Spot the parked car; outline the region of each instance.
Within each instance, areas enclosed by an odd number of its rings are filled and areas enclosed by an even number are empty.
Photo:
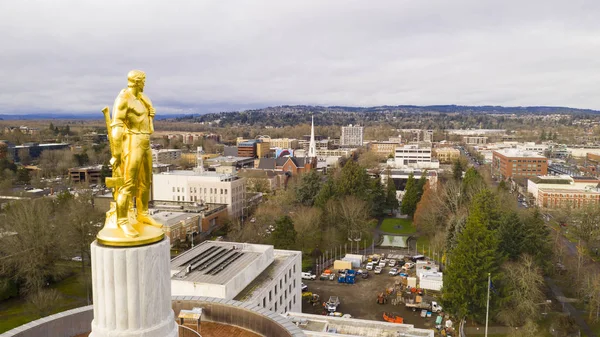
[[[366,269],[367,270],[373,270],[373,266],[374,266],[373,262],[369,262],[368,264],[367,262]]]
[[[396,268],[392,268],[389,272],[390,275],[395,276],[399,274],[399,270]]]
[[[394,267],[396,264],[396,260],[394,259],[390,259],[389,261],[389,265],[390,267]]]
[[[303,280],[304,279],[310,280],[314,280],[316,279],[316,275],[311,272],[302,272],[301,276]]]
[[[362,273],[361,276],[364,280],[365,279],[369,278],[369,273],[365,271],[365,272]]]
[[[381,273],[383,268],[379,266],[377,266],[376,268],[375,266],[374,272],[375,274],[379,274]]]
[[[403,265],[401,269],[406,271],[413,268],[415,265],[416,264],[412,262],[408,262]]]
[[[76,256],[71,259],[73,261],[81,262],[83,260],[81,256]]]
[[[306,284],[302,283],[301,284],[301,291],[304,292],[308,290],[308,286]]]
[[[356,272],[357,275],[361,275],[366,271],[361,270],[363,269],[358,269]]]

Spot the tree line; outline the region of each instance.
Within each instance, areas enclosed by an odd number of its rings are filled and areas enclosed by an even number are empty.
[[[37,199],[15,201],[6,205],[0,214],[0,301],[12,297],[19,297],[28,301],[40,317],[48,314],[59,304],[56,299],[62,296],[49,287],[71,275],[74,271],[71,257],[82,256],[81,267],[83,272],[89,278],[84,270],[90,261],[90,245],[101,227],[104,215],[94,209],[91,194],[81,194],[76,197],[66,191],[53,198],[46,197]]]
[[[539,306],[544,300],[543,288],[544,282],[543,275],[552,271],[552,251],[549,231],[539,210],[527,211],[518,210],[514,199],[502,185],[497,188],[491,187],[489,178],[472,167],[467,169],[463,177],[461,164],[455,164],[455,173],[448,181],[431,186],[426,186],[415,212],[414,221],[419,231],[431,237],[431,243],[435,250],[445,252],[442,259],[446,266],[444,277],[443,300],[446,308],[460,317],[465,317],[480,322],[485,320],[489,274],[491,278],[490,316],[493,320],[512,326],[520,326],[539,317]]]

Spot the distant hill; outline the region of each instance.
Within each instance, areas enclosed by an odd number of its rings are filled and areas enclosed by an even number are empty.
[[[246,110],[223,112],[199,114],[158,114],[156,119],[192,120],[197,122],[218,120],[240,115],[243,121],[245,116],[251,116],[256,117],[260,115],[275,116],[314,114],[373,114],[419,114],[423,113],[444,114],[464,113],[469,114],[515,114],[519,115],[528,114],[544,115],[549,114],[600,114],[600,110],[570,108],[566,107],[542,106],[515,107],[493,106],[432,105],[427,106],[407,105],[382,106],[366,107],[334,106],[289,105],[276,106]],[[11,114],[0,114],[0,120],[69,119],[89,120],[102,119],[101,113],[76,113],[54,112],[41,112],[37,113]],[[187,110],[194,110],[192,107]]]
[[[213,113],[198,115],[190,115],[173,119],[177,121],[183,121],[192,123],[217,122],[219,126],[223,127],[235,125],[253,125],[278,127],[295,125],[310,122],[310,115],[314,116],[316,122],[320,125],[335,125],[358,124],[364,125],[372,123],[397,121],[412,117],[432,117],[437,115],[454,116],[473,116],[478,118],[488,115],[544,115],[555,114],[584,116],[585,115],[600,114],[597,110],[562,107],[535,106],[529,107],[477,106],[443,105],[422,106],[408,105],[364,107],[295,105],[284,105],[272,107],[232,112]]]

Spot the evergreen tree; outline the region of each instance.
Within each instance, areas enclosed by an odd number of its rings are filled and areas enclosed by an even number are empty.
[[[427,183],[427,171],[424,171],[417,183],[417,205],[421,198],[424,192],[425,186]]]
[[[336,188],[337,186],[337,194],[340,196],[352,195],[363,198],[369,187],[369,177],[367,174],[365,169],[352,160],[349,160],[344,166],[341,171],[340,177],[337,181]]]
[[[531,215],[523,221],[524,244],[523,249],[523,253],[531,255],[534,259],[537,265],[543,269],[548,266],[548,262],[551,260],[552,252],[550,241],[550,231],[546,225],[539,210],[535,209]]]
[[[517,213],[511,211],[502,216],[497,232],[499,244],[499,251],[510,260],[514,261],[518,260],[523,250],[525,243],[525,234],[523,231],[523,224]]]
[[[481,321],[485,318],[488,283],[488,273],[492,274],[492,283],[498,279],[497,273],[499,262],[497,254],[498,242],[493,232],[487,228],[482,219],[483,214],[480,209],[473,207],[463,230],[458,234],[455,248],[451,251],[448,265],[444,277],[443,301],[446,309],[460,317],[466,317]]]
[[[327,203],[330,199],[336,198],[337,194],[336,195],[336,190],[335,177],[330,173],[325,183],[323,183],[320,189],[318,194],[316,195],[314,204],[320,208],[324,208]]]
[[[475,196],[472,201],[470,212],[473,212],[475,209],[480,215],[480,220],[488,229],[492,230],[496,230],[500,223],[500,219],[502,215],[499,200],[495,194],[488,189],[484,189]]]
[[[542,140],[543,141],[547,139],[546,131],[544,130],[543,129],[540,136],[540,140]]]
[[[271,241],[274,246],[278,249],[293,249],[295,246],[295,242],[297,234],[295,229],[291,218],[286,215],[278,219],[275,224],[275,228],[271,235]]]
[[[302,175],[300,180],[300,184],[296,185],[296,199],[301,203],[307,206],[312,206],[321,188],[321,177],[316,170],[312,170],[307,173]]]
[[[453,179],[458,181],[462,179],[462,173],[464,169],[464,167],[460,159],[456,159],[453,164]]]
[[[370,188],[368,196],[369,201],[371,205],[370,210],[371,208],[371,215],[374,217],[378,217],[383,216],[386,205],[386,194],[383,186],[381,182],[380,178],[373,178],[370,182]]]
[[[386,207],[390,209],[392,212],[399,207],[399,203],[397,197],[396,191],[396,187],[394,182],[390,175],[388,175],[386,185]]]
[[[417,198],[418,198],[418,190],[417,182],[415,181],[413,173],[411,173],[408,178],[406,186],[404,195],[402,199],[401,210],[402,213],[408,215],[412,217],[416,210],[416,206],[418,202]]]

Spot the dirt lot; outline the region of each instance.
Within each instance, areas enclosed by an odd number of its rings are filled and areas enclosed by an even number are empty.
[[[323,303],[331,296],[338,296],[341,303],[337,310],[345,314],[350,314],[355,318],[382,321],[383,312],[393,312],[397,313],[404,318],[404,323],[413,325],[418,328],[434,328],[436,313],[430,318],[421,318],[419,313],[405,308],[403,304],[396,306],[392,305],[390,300],[384,305],[376,304],[377,294],[382,292],[387,288],[393,287],[395,282],[399,277],[390,276],[388,273],[390,268],[386,267],[382,273],[377,275],[370,271],[370,277],[367,279],[363,279],[359,276],[355,284],[345,284],[337,283],[337,279],[334,281],[322,281],[318,279],[313,281],[303,280],[304,283],[308,285],[308,291],[318,294]],[[314,314],[324,314],[321,304],[313,306],[305,300],[302,304],[303,312]]]

